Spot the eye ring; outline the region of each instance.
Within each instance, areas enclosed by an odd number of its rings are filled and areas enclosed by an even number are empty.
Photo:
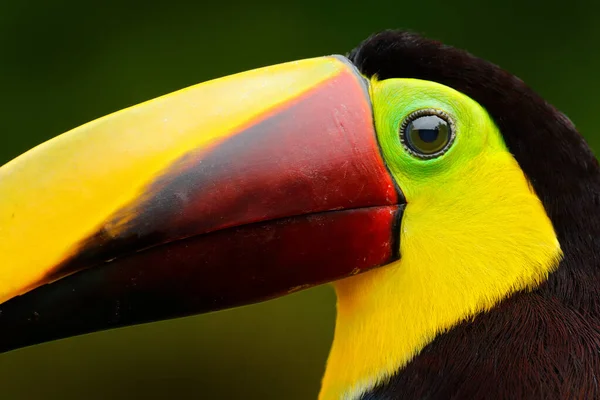
[[[400,126],[399,132],[400,140],[404,148],[413,156],[422,159],[433,159],[441,156],[446,153],[453,143],[455,139],[456,132],[454,120],[445,112],[438,109],[422,109],[410,113],[403,121]]]

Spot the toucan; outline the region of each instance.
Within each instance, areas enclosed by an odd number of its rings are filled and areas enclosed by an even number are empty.
[[[332,283],[338,296],[335,334],[319,396],[320,400],[456,399],[600,399],[600,170],[595,156],[572,122],[515,76],[471,54],[410,32],[390,30],[374,34],[345,56],[327,56],[266,67],[202,83],[97,119],[40,145],[0,167],[0,352],[89,332],[220,310],[270,299],[320,284]]]

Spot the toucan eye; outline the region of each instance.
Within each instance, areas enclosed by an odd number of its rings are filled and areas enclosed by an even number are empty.
[[[405,119],[400,128],[400,139],[404,146],[416,157],[428,159],[437,157],[445,153],[452,143],[454,138],[453,125],[451,120],[448,115],[441,111],[440,110],[419,110],[412,113]]]

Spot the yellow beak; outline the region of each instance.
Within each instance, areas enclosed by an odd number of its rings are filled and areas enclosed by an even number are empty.
[[[87,124],[43,144],[0,168],[0,252],[3,258],[0,275],[0,351],[85,332],[203,312],[255,302],[365,271],[397,259],[397,225],[402,209],[402,199],[379,153],[366,81],[346,59],[334,56],[312,59],[264,68],[201,84],[116,113]]]

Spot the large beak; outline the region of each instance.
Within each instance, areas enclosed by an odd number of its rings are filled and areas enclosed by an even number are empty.
[[[355,274],[395,261],[399,256],[398,234],[403,200],[384,164],[375,133],[367,83],[344,57],[332,56],[268,67],[204,83],[116,113],[87,124],[43,144],[0,168],[0,351],[97,330],[211,311],[260,301]]]

